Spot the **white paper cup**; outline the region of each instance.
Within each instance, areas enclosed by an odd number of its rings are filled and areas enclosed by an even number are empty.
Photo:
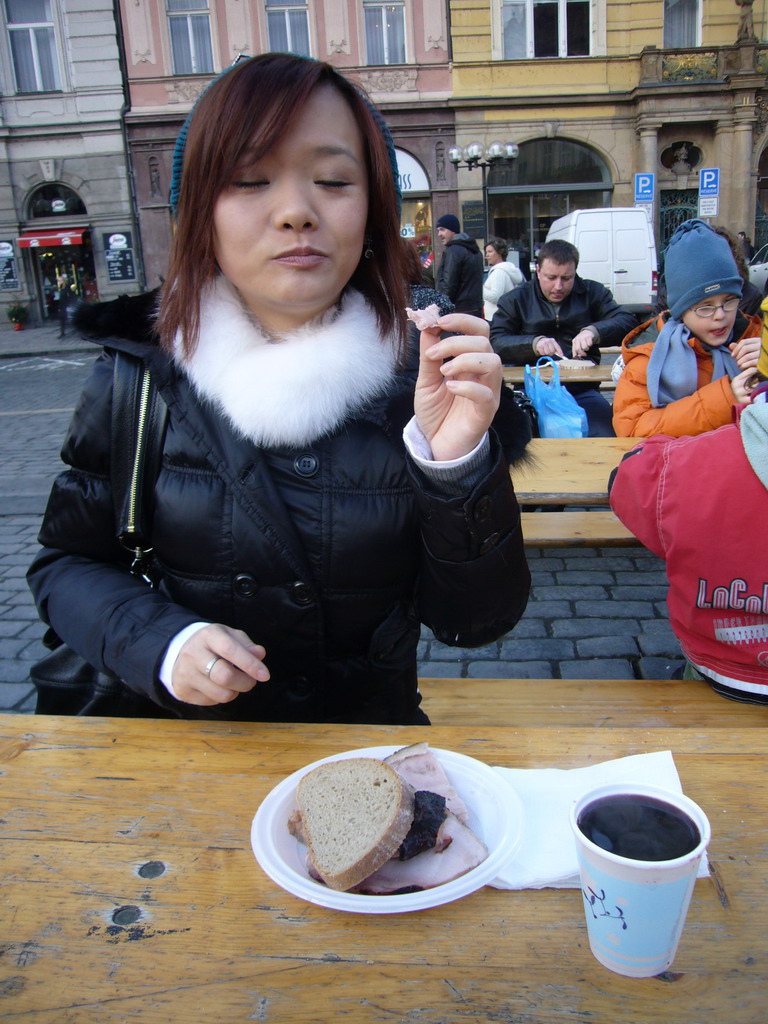
[[[571,808],[571,823],[576,843],[590,947],[597,960],[610,970],[629,977],[650,977],[665,971],[673,961],[685,920],[700,862],[710,838],[710,827],[707,817],[698,805],[683,795],[640,784],[612,784],[593,789],[578,799]],[[589,806],[602,798],[620,795],[648,796],[672,806],[692,820],[699,832],[700,840],[691,851],[668,860],[640,860],[618,855],[602,848],[583,834],[578,824],[579,818]]]

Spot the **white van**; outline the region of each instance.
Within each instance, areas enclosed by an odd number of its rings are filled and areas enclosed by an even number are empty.
[[[550,227],[546,240],[562,239],[575,245],[579,252],[578,274],[584,278],[598,281],[610,289],[617,302],[635,313],[650,316],[656,299],[658,264],[652,223],[645,207],[617,207],[577,210],[554,221]]]

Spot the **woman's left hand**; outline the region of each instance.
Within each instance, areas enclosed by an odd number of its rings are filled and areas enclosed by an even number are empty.
[[[488,341],[489,326],[486,321],[468,314],[452,313],[439,318],[437,328],[422,331],[420,337],[420,363],[414,401],[414,411],[421,430],[430,443],[434,461],[449,461],[467,455],[477,446],[487,431],[499,406],[502,383],[502,364]],[[456,335],[440,340],[440,331],[461,332]]]

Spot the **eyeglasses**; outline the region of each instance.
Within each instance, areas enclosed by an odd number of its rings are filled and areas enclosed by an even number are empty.
[[[724,313],[731,313],[737,309],[741,299],[735,297],[727,300],[723,303],[719,305],[704,305],[694,308],[693,312],[697,315],[703,318],[709,318],[713,317],[718,309],[722,309]]]

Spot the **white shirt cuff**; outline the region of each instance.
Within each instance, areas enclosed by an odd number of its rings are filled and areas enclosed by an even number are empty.
[[[175,663],[183,645],[190,637],[210,623],[202,621],[191,624],[183,629],[172,639],[167,648],[160,667],[159,678],[173,698],[179,699],[172,686],[172,674]]]
[[[440,462],[434,460],[430,444],[421,429],[415,415],[404,428],[403,435],[407,450],[416,463],[432,470],[448,469],[456,469],[473,460],[487,443],[487,434],[483,437],[476,447],[469,453],[456,459]]]

